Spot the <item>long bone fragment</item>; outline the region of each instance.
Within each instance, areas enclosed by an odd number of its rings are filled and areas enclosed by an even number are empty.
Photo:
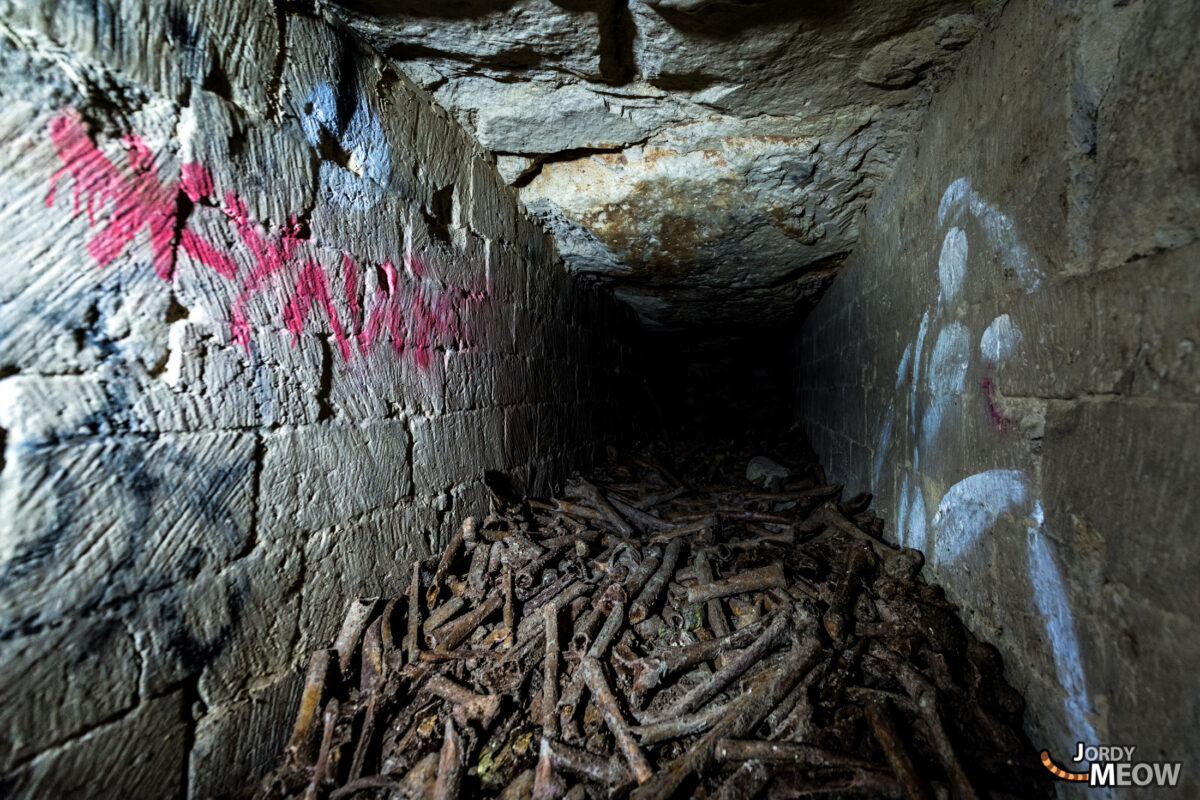
[[[667,546],[664,552],[662,563],[646,583],[638,595],[629,605],[629,620],[633,623],[640,622],[646,618],[674,573],[677,561],[683,545],[679,539],[674,539]]]
[[[693,586],[688,589],[688,603],[702,603],[711,599],[763,590],[769,588],[786,589],[787,579],[781,564],[776,563],[758,569],[750,570],[710,584]]]
[[[604,675],[599,660],[585,655],[578,666],[586,684],[603,716],[604,720],[639,784],[645,784],[655,773],[631,734]]]
[[[819,644],[814,637],[803,640],[795,637],[786,658],[769,681],[758,691],[742,695],[730,703],[729,713],[681,756],[663,767],[651,779],[635,789],[632,795],[633,800],[667,800],[674,795],[689,775],[706,770],[713,762],[715,745],[720,739],[743,736],[758,726],[767,714],[815,664]]]
[[[649,721],[659,721],[689,713],[695,710],[715,696],[773,649],[783,640],[790,621],[786,613],[778,613],[764,632],[750,645],[733,656],[708,680],[694,687],[675,703]]]

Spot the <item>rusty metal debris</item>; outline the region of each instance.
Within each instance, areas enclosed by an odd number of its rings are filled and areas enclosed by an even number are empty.
[[[827,797],[968,798],[1053,796],[1021,727],[1022,703],[1005,681],[997,652],[971,637],[939,590],[922,580],[922,554],[886,543],[867,494],[842,501],[842,486],[829,484],[802,443],[765,448],[792,476],[763,490],[745,479],[746,464],[759,450],[659,444],[625,461],[613,459],[588,480],[574,479],[555,497],[542,502],[492,490],[493,507],[486,517],[466,519],[442,552],[412,564],[409,590],[386,600],[353,598],[331,648],[313,653],[294,725],[277,769],[239,795],[246,798],[512,798]]]

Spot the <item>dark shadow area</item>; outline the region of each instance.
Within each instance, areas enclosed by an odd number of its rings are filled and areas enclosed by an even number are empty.
[[[695,328],[669,332],[647,334],[647,362],[657,367],[646,376],[647,391],[653,406],[651,419],[660,419],[663,427],[682,425],[705,429],[717,434],[728,431],[763,430],[785,430],[791,425],[790,341],[785,331],[776,329]]]
[[[425,0],[343,0],[338,5],[356,13],[367,14],[384,18],[408,16],[426,18],[453,19],[465,19],[482,16],[493,12],[510,10],[516,4],[516,0],[440,0],[436,3]]]
[[[463,60],[481,67],[498,69],[521,70],[542,66],[545,60],[554,61],[528,44],[524,44],[487,56],[473,56],[469,58],[461,54],[446,50],[408,43],[409,44],[397,44],[387,48],[385,52],[387,56],[400,62],[412,60],[449,58]],[[524,80],[524,76],[516,75],[502,81],[516,83]]]
[[[634,46],[636,30],[632,14],[629,8],[629,0],[616,0],[612,4],[596,12],[600,38],[600,72],[605,81],[616,86],[628,84],[635,77],[637,70]]]

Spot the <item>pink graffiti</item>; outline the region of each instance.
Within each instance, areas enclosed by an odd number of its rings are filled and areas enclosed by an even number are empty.
[[[81,200],[85,200],[89,227],[95,227],[98,212],[111,204],[108,224],[87,243],[88,250],[101,267],[108,266],[129,244],[141,229],[149,228],[156,275],[170,281],[174,274],[176,245],[182,246],[189,255],[230,278],[235,266],[227,256],[187,231],[177,231],[179,210],[178,195],[182,193],[194,202],[211,190],[212,180],[206,168],[198,164],[184,165],[180,185],[164,186],[155,173],[153,153],[140,138],[131,134],[123,138],[130,174],[123,173],[91,140],[78,112],[67,108],[50,123],[51,138],[64,165],[51,178],[46,206],[53,204],[59,177],[69,171],[74,181],[73,206],[76,217],[81,212]]]
[[[981,391],[985,400],[987,413],[990,422],[999,432],[1006,433],[1014,426],[1014,421],[1005,416],[998,403],[998,388],[995,380],[993,363],[984,362],[984,374],[981,384]]]
[[[178,182],[167,184],[158,179],[153,151],[133,133],[122,138],[128,166],[120,168],[94,143],[78,111],[67,107],[50,124],[50,135],[63,165],[51,178],[45,205],[53,205],[59,180],[69,173],[74,182],[73,217],[86,211],[89,228],[101,227],[88,242],[87,249],[101,268],[110,265],[144,228],[149,230],[155,273],[164,280],[173,281],[178,248],[236,286],[228,312],[232,340],[250,350],[252,327],[249,310],[250,301],[272,286],[283,286],[286,296],[278,312],[296,347],[311,316],[324,317],[343,359],[369,355],[377,342],[388,339],[397,358],[409,354],[420,368],[428,368],[438,347],[471,347],[471,331],[491,295],[486,280],[469,287],[445,287],[418,258],[405,256],[403,278],[390,260],[378,267],[380,281],[364,307],[362,269],[351,254],[343,251],[340,276],[348,319],[339,316],[326,266],[313,258],[297,258],[298,247],[310,237],[305,223],[294,216],[273,232],[250,217],[245,201],[234,191],[224,192],[222,213],[238,234],[250,267],[240,270],[233,256],[195,233],[186,224],[193,204],[215,205],[216,188],[209,168],[196,162],[182,164]]]

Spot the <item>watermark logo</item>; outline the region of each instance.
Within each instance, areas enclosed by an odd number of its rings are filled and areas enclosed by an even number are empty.
[[[1178,782],[1182,766],[1181,762],[1147,761],[1134,761],[1136,746],[1100,745],[1087,745],[1081,741],[1077,745],[1073,760],[1077,763],[1088,762],[1087,771],[1074,771],[1065,769],[1055,763],[1047,750],[1042,750],[1040,755],[1043,765],[1060,780],[1085,783],[1093,787],[1139,787],[1156,786],[1174,787]]]

